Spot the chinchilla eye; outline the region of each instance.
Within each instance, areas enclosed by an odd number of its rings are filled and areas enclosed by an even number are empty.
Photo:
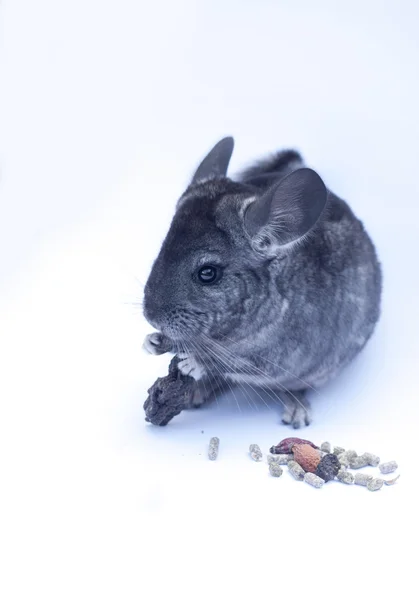
[[[198,277],[199,281],[203,284],[210,284],[214,283],[219,279],[220,275],[220,270],[214,266],[210,265],[205,265],[199,269],[198,273]]]

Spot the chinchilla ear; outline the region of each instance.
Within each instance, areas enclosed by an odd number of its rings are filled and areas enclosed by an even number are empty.
[[[227,171],[233,150],[234,146],[234,139],[231,137],[226,137],[219,141],[207,155],[200,164],[192,179],[192,183],[197,183],[203,180],[226,176]]]
[[[252,239],[252,244],[257,250],[273,256],[281,247],[301,239],[312,229],[320,217],[327,203],[327,190],[320,176],[314,171],[308,168],[302,168],[291,173],[250,204],[246,210],[244,217],[245,230]]]

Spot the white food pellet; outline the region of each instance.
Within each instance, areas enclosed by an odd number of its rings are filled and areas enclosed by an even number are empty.
[[[389,474],[397,470],[398,466],[397,462],[395,461],[390,461],[386,463],[382,463],[379,465],[379,469],[382,474]]]
[[[275,477],[279,477],[283,474],[283,470],[281,466],[277,463],[275,462],[271,462],[269,465],[269,471],[271,475]]]
[[[331,443],[326,441],[321,444],[320,450],[326,453],[331,453]]]
[[[306,472],[304,476],[304,481],[312,486],[316,488],[321,488],[325,482],[324,481],[324,480],[313,473],[309,472]]]
[[[280,465],[287,465],[289,461],[293,459],[293,455],[291,454],[269,454],[268,453],[267,458],[268,463],[270,463],[274,462]]]
[[[262,456],[263,456],[259,446],[256,444],[251,444],[249,447],[249,452],[252,459],[258,462],[262,460]]]
[[[373,476],[371,475],[366,474],[362,473],[356,473],[355,475],[355,479],[354,483],[358,485],[365,486],[367,486],[369,482],[373,480]]]
[[[385,482],[381,479],[377,478],[373,479],[367,484],[367,489],[370,491],[376,491],[381,489],[384,483]]]
[[[304,480],[305,472],[303,469],[297,462],[293,461],[289,461],[288,464],[289,470],[295,479],[299,481],[303,481]]]
[[[209,443],[208,456],[210,460],[216,460],[218,455],[219,449],[219,443],[220,441],[218,437],[212,437]]]

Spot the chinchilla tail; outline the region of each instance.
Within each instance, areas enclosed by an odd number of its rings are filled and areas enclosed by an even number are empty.
[[[278,152],[260,161],[244,170],[239,177],[239,181],[253,183],[260,179],[262,182],[262,178],[272,178],[270,177],[280,178],[295,170],[304,166],[304,162],[302,157],[298,151],[291,149]]]

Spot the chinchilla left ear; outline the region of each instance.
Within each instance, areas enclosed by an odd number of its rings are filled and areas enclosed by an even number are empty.
[[[227,172],[234,146],[234,139],[231,137],[225,137],[216,144],[199,165],[192,179],[192,183],[198,183],[204,180],[220,177],[225,177]]]

